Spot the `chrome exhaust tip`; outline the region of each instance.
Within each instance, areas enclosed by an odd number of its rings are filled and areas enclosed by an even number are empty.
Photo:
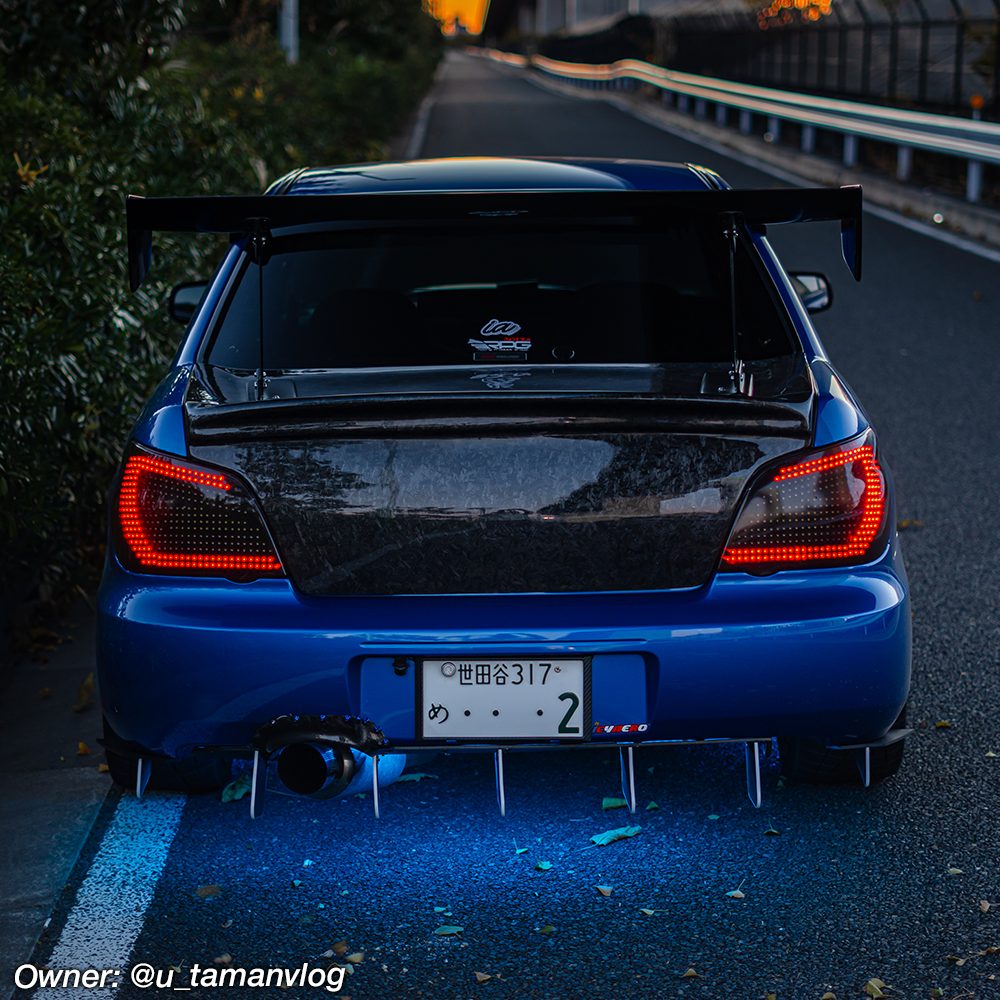
[[[280,752],[277,762],[278,775],[282,783],[293,793],[330,799],[345,790],[354,778],[356,770],[355,758],[349,745],[333,746],[305,742],[286,745]]]

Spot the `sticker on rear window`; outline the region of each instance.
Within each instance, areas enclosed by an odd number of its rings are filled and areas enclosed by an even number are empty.
[[[521,326],[515,322],[492,319],[482,327],[480,334],[482,339],[470,338],[467,343],[479,352],[527,352],[531,347],[531,339],[526,337],[517,337],[516,334],[521,330]]]

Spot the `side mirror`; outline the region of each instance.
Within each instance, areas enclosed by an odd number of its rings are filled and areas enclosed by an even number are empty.
[[[208,287],[208,282],[200,281],[196,282],[185,282],[175,287],[171,293],[168,305],[168,312],[171,318],[179,322],[187,324],[196,311]]]
[[[824,311],[830,308],[833,302],[833,292],[828,279],[821,273],[798,273],[789,273],[791,282],[807,311],[811,313],[816,313]]]

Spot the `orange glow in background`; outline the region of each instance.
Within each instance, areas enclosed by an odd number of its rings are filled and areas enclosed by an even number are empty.
[[[485,14],[488,0],[427,0],[427,8],[442,24],[442,29],[446,35],[454,34],[456,21],[464,26],[470,34],[479,34]]]
[[[819,20],[821,16],[829,16],[831,12],[831,6],[832,0],[773,0],[770,6],[757,12],[758,27],[766,31],[770,23],[779,24],[787,24],[793,22],[793,13],[797,11],[802,22]]]

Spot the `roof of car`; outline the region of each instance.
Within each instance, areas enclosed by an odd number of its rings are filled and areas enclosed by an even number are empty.
[[[728,187],[714,171],[695,165],[624,159],[563,158],[483,158],[450,158],[301,169],[280,179],[270,186],[268,193],[302,195],[342,193],[537,190],[699,190]]]

